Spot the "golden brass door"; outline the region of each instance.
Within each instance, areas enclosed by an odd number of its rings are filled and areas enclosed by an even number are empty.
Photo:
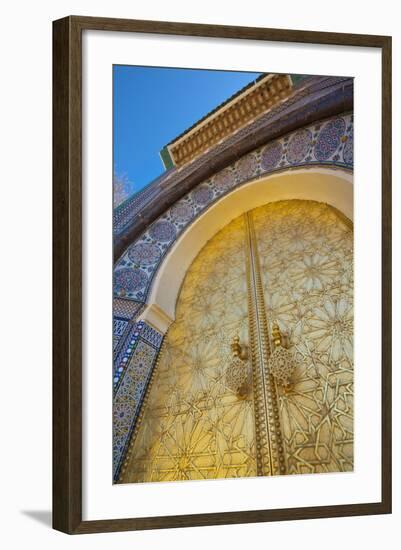
[[[206,244],[188,270],[177,301],[176,319],[167,333],[130,447],[128,464],[122,482],[158,481],[225,478],[351,470],[353,466],[353,382],[352,333],[353,273],[352,228],[347,220],[330,206],[312,201],[291,200],[271,203],[247,213],[226,226]],[[277,323],[286,339],[294,369],[290,386],[283,387],[272,374],[269,361],[273,350],[272,337],[273,323]],[[230,386],[227,375],[233,360],[232,342],[236,335],[249,351],[244,368],[249,370],[250,390],[240,397]]]

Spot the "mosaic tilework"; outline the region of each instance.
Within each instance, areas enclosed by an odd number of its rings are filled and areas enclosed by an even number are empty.
[[[140,335],[142,339],[156,348],[159,349],[161,345],[163,339],[163,335],[145,323],[144,324],[142,331]]]
[[[140,243],[130,247],[128,251],[128,255],[130,260],[135,264],[146,266],[151,265],[157,262],[161,255],[160,249],[155,244],[147,243]]]
[[[148,280],[146,273],[140,269],[136,268],[124,268],[115,271],[114,276],[114,287],[116,291],[117,295],[132,295],[136,292],[146,287]]]
[[[128,321],[116,318],[114,318],[113,335],[116,336],[121,337],[123,334],[128,324]]]
[[[216,188],[218,193],[221,192],[222,194],[227,191],[231,189],[235,186],[236,181],[234,172],[232,167],[228,167],[217,174],[214,178],[214,184]]]
[[[136,212],[140,210],[146,204],[157,194],[158,190],[157,184],[158,180],[156,180],[137,194],[129,198],[115,209],[113,228],[114,231],[117,231],[120,225],[125,223],[131,216],[133,211]],[[165,177],[165,173],[161,176]]]
[[[143,303],[133,301],[119,298],[115,298],[113,301],[113,341],[114,359],[118,356],[124,343],[128,332],[132,326],[129,322],[137,317],[144,307]]]
[[[113,477],[115,481],[118,479],[120,470],[140,409],[147,386],[164,336],[141,320],[137,323],[133,323],[131,329],[124,342],[124,346],[116,358],[113,378],[115,390],[113,404]]]
[[[175,239],[176,233],[175,226],[169,221],[162,219],[152,224],[149,229],[149,233],[150,237],[156,241],[163,243],[166,242],[170,242]]]
[[[343,157],[346,164],[353,165],[353,128],[351,128],[348,134],[348,138],[345,144],[343,152]]]
[[[293,164],[302,161],[307,155],[312,145],[313,136],[312,132],[308,129],[304,129],[295,133],[288,141],[286,157],[289,163]]]
[[[136,316],[144,306],[141,302],[136,302],[129,300],[118,298],[114,298],[113,303],[113,311],[114,317],[129,320]]]
[[[261,150],[261,170],[265,172],[269,172],[274,170],[278,166],[279,162],[283,155],[283,144],[279,141],[276,140],[269,144]]]
[[[165,255],[173,243],[186,227],[207,208],[226,193],[250,180],[291,167],[326,165],[349,169],[353,169],[353,114],[346,114],[313,124],[282,137],[244,156],[233,165],[223,170],[196,187],[178,201],[152,224],[123,255],[117,263],[114,275],[114,291],[117,298],[122,297],[145,303],[154,276]]]
[[[113,319],[113,349],[115,350],[117,347],[122,337],[123,337],[128,325],[128,322],[129,321],[115,317]]]
[[[116,391],[119,383],[122,378],[132,356],[142,330],[144,325],[143,320],[138,322],[133,322],[130,326],[129,330],[124,337],[124,341],[115,355],[114,360],[113,384]]]
[[[183,203],[172,206],[171,211],[170,210],[171,217],[173,221],[178,223],[182,222],[186,222],[192,219],[194,211],[191,205]]]
[[[344,134],[345,130],[345,121],[341,118],[337,118],[325,124],[319,132],[314,149],[314,153],[317,160],[324,161],[332,157],[338,148],[341,142],[341,138]]]

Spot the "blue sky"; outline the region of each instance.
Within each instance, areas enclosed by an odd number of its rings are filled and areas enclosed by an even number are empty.
[[[114,95],[114,170],[116,174],[121,175],[131,182],[133,191],[137,192],[162,173],[164,169],[158,152],[170,141],[241,88],[258,77],[260,73],[234,72],[126,66],[114,66],[113,71]]]

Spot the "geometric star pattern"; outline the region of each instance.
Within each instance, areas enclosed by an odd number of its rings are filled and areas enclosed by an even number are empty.
[[[271,338],[273,321],[278,323],[295,365],[290,388],[276,387],[285,460],[286,474],[350,471],[353,467],[353,229],[331,206],[313,201],[288,200],[268,204],[252,211],[269,334]],[[132,441],[122,482],[162,481],[246,477],[258,475],[256,461],[258,420],[255,416],[253,392],[241,399],[227,386],[226,371],[232,359],[230,344],[237,334],[242,342],[249,342],[248,296],[245,249],[246,226],[242,215],[226,226],[205,245],[188,270],[178,298],[175,320],[165,337],[135,436]]]
[[[244,219],[239,218],[220,231],[201,251],[187,272],[177,305],[176,319],[165,338],[143,418],[133,446],[124,482],[153,481],[243,477],[256,475],[254,414],[252,398],[239,400],[234,392],[227,387],[225,373],[232,357],[230,343],[237,333],[243,341],[248,339],[247,297],[244,250]]]
[[[353,470],[353,230],[343,222],[333,208],[325,204],[312,201],[291,200],[272,203],[254,210],[253,217],[263,280],[267,316],[270,327],[277,320],[282,332],[287,334],[296,367],[291,391],[278,388],[282,428],[288,474],[348,471]]]

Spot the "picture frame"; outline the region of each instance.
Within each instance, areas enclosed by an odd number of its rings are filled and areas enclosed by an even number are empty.
[[[53,315],[53,528],[69,534],[77,534],[208,525],[217,525],[382,514],[391,513],[391,37],[309,31],[242,27],[70,16],[53,22]],[[84,31],[99,31],[229,39],[371,48],[381,50],[382,72],[382,183],[382,292],[381,433],[381,500],[374,502],[293,508],[261,509],[211,513],[83,520],[82,505],[83,463],[82,437],[83,397],[82,387],[83,371],[83,336],[82,303],[84,299],[82,280],[83,249],[82,245],[83,225],[88,221],[83,219],[82,197],[83,193],[82,88],[82,36]]]

